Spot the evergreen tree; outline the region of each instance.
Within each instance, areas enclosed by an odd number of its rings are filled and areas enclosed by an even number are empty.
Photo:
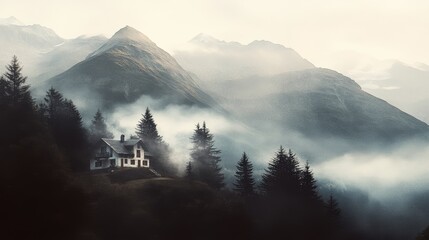
[[[14,56],[10,64],[6,68],[6,73],[2,76],[0,76],[0,108],[2,116],[0,119],[0,125],[7,126],[1,132],[0,144],[9,144],[15,140],[27,135],[27,131],[29,133],[33,132],[31,125],[26,122],[26,120],[38,118],[35,114],[35,106],[29,91],[29,86],[25,84],[27,77],[22,76],[21,72],[22,68],[20,67],[16,56]]]
[[[10,103],[15,105],[17,104],[21,104],[25,103],[32,106],[33,104],[29,90],[29,85],[25,85],[25,83],[27,78],[21,74],[22,68],[20,65],[16,56],[13,56],[11,63],[6,67],[7,70],[2,81],[1,80],[0,86],[10,101]]]
[[[193,176],[192,163],[189,161],[186,166],[185,173],[185,178],[189,180],[193,180]]]
[[[302,170],[301,183],[301,190],[303,194],[304,197],[309,200],[319,200],[320,198],[318,194],[317,189],[316,180],[315,180],[312,172],[308,163],[307,161],[306,164],[303,171]]]
[[[290,149],[287,154],[281,145],[279,150],[276,154],[265,173],[262,177],[261,189],[264,194],[272,195],[273,194],[275,195],[280,194],[282,195],[286,194],[297,195],[300,189],[300,177],[301,171],[297,160],[294,153]]]
[[[329,198],[325,205],[328,213],[328,216],[332,219],[336,219],[340,216],[341,210],[338,206],[338,202],[336,201],[332,195],[331,193],[329,197]]]
[[[139,138],[143,140],[143,146],[145,150],[149,152],[152,156],[151,161],[151,167],[163,175],[175,175],[177,170],[171,162],[169,155],[171,151],[168,145],[164,142],[159,134],[157,129],[157,125],[148,107],[145,112],[145,113],[137,124],[136,133]]]
[[[316,182],[307,163],[304,170],[300,169],[299,163],[294,153],[290,150],[286,153],[284,148],[280,147],[272,161],[269,165],[262,177],[261,190],[263,194],[261,206],[261,218],[265,219],[267,228],[268,238],[273,238],[286,231],[290,239],[331,239],[326,237],[335,230],[334,225],[327,225],[326,212],[322,201],[317,200]]]
[[[153,143],[159,143],[163,140],[159,134],[157,129],[157,125],[154,120],[152,115],[148,107],[147,107],[144,115],[142,115],[142,118],[137,125],[136,133],[143,141],[143,142],[148,144]]]
[[[221,189],[224,185],[224,177],[220,170],[222,170],[219,164],[221,160],[220,156],[220,150],[216,149],[214,146],[213,134],[212,136],[204,121],[202,128],[198,123],[191,139],[193,145],[190,156],[195,170],[195,175],[196,179],[206,183],[210,186],[216,189]]]
[[[86,213],[83,192],[70,182],[71,177],[64,161],[62,153],[58,149],[49,130],[40,117],[35,107],[28,88],[25,84],[26,77],[21,76],[21,69],[15,56],[11,64],[7,68],[7,72],[4,77],[0,77],[0,121],[0,151],[2,155],[0,159],[0,194],[2,198],[2,204],[7,207],[3,208],[1,212],[2,231],[1,236],[5,239],[60,239],[74,236],[79,229],[85,225]],[[49,225],[49,230],[45,227]]]
[[[55,141],[63,152],[71,167],[75,171],[80,171],[88,169],[89,148],[88,150],[87,134],[85,128],[83,127],[81,115],[72,101],[64,98],[61,93],[51,87],[47,92],[43,102],[39,105],[39,110],[51,132]]]
[[[6,104],[8,88],[8,84],[6,80],[5,80],[3,76],[0,76],[0,106]]]
[[[93,145],[102,138],[112,138],[114,137],[112,133],[108,130],[103,116],[100,110],[98,109],[93,119],[89,128],[89,140],[91,144],[92,145]]]
[[[47,92],[43,102],[39,104],[39,109],[42,115],[45,119],[51,126],[55,123],[62,111],[61,109],[64,103],[64,99],[61,93],[56,90],[52,87],[47,91]]]
[[[325,227],[328,233],[332,235],[338,232],[340,222],[340,218],[341,210],[338,205],[338,203],[332,195],[331,193],[325,205],[326,213],[326,218]]]
[[[236,169],[235,177],[236,179],[234,185],[235,186],[234,191],[235,191],[242,196],[246,197],[254,195],[255,193],[254,189],[255,181],[253,177],[253,166],[251,162],[249,160],[246,153],[244,152],[241,158],[237,164]]]

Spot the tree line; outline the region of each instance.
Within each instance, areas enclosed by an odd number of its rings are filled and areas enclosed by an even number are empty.
[[[233,187],[233,191],[243,199],[254,222],[254,226],[261,238],[263,237],[276,238],[278,234],[287,230],[290,237],[301,239],[322,239],[335,238],[339,230],[340,216],[341,211],[332,194],[327,201],[323,201],[317,190],[317,183],[310,168],[308,161],[302,169],[296,156],[291,150],[286,151],[281,145],[266,170],[258,187],[254,177],[253,166],[247,154],[243,152],[241,159],[237,162]],[[187,164],[185,172],[185,179],[192,181],[201,181],[215,189],[222,189],[225,185],[221,165],[220,151],[214,145],[214,137],[203,121],[203,125],[197,124],[191,139],[193,145],[190,155],[190,160]]]

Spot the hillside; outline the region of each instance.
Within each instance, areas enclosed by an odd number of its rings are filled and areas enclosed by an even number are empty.
[[[281,129],[286,133],[290,130],[297,131],[308,137],[339,137],[346,139],[364,141],[368,138],[372,140],[384,140],[388,141],[427,133],[429,129],[428,125],[384,101],[364,92],[358,84],[351,79],[331,70],[318,68],[314,69],[292,72],[266,77],[256,77],[232,81],[221,81],[207,84],[211,92],[226,109],[235,114],[244,121],[257,128]]]
[[[128,26],[119,30],[116,34],[97,50],[91,54],[84,60],[63,73],[48,80],[44,86],[53,86],[63,92],[73,100],[80,97],[75,94],[81,94],[84,89],[86,100],[97,102],[100,107],[109,109],[118,104],[132,103],[144,95],[160,101],[162,105],[176,104],[193,105],[203,107],[217,107],[212,98],[202,91],[192,78],[168,53],[161,49],[147,37],[133,28]]]

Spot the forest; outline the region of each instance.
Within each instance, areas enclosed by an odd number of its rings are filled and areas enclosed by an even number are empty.
[[[2,155],[0,173],[0,186],[2,205],[1,216],[3,220],[1,235],[3,239],[308,239],[372,239],[369,233],[357,232],[343,216],[341,205],[332,193],[326,200],[319,193],[318,184],[308,163],[303,164],[293,151],[282,146],[274,153],[259,182],[255,177],[251,156],[242,151],[241,159],[236,159],[235,179],[231,184],[225,182],[222,167],[221,149],[216,148],[214,135],[208,127],[209,122],[197,123],[189,140],[192,146],[185,171],[181,173],[172,162],[170,147],[158,132],[155,118],[147,106],[142,106],[144,112],[140,121],[136,125],[136,137],[141,138],[146,149],[153,154],[152,166],[163,177],[152,177],[133,171],[109,171],[93,173],[89,171],[89,161],[93,155],[94,146],[100,138],[112,138],[113,134],[108,129],[101,111],[97,111],[89,127],[85,127],[80,113],[75,104],[56,89],[50,87],[41,103],[34,100],[17,57],[13,58],[0,79],[0,151]],[[419,240],[429,239],[429,227],[415,238]]]

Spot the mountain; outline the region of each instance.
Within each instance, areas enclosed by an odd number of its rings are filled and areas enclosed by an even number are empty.
[[[427,65],[421,64],[414,66],[398,61],[390,61],[390,64],[384,69],[383,74],[384,77],[380,79],[374,78],[370,75],[364,75],[359,82],[367,92],[383,99],[417,117],[429,123],[429,97],[426,90],[429,88],[429,70]]]
[[[78,95],[84,96],[87,103],[93,103],[100,107],[109,109],[119,104],[132,103],[143,96],[147,96],[160,101],[162,105],[175,104],[194,105],[203,107],[216,106],[214,100],[202,91],[187,72],[168,53],[161,49],[146,36],[131,27],[127,26],[121,29],[97,50],[92,53],[85,59],[66,71],[50,79],[45,83],[45,87],[53,86],[63,92],[73,100],[80,98]]]
[[[334,69],[348,76],[357,81],[365,91],[375,96],[385,100],[397,107],[428,123],[429,123],[429,98],[426,90],[429,86],[429,66],[422,63],[409,64],[395,59],[379,59],[353,51],[339,51],[333,55],[331,62],[327,64],[332,69]]]
[[[76,64],[84,60],[91,53],[96,50],[104,44],[107,40],[107,38],[103,36],[81,36],[74,39],[68,39],[57,45],[49,51],[46,52],[40,55],[38,62],[36,64],[38,71],[31,76],[33,83],[38,83],[44,80],[48,79],[61,73],[67,70]]]
[[[64,39],[58,36],[53,30],[43,26],[37,25],[23,25],[17,18],[12,17],[4,19],[0,19],[0,44],[4,47],[0,56],[0,65],[4,66],[10,63],[13,55],[17,56],[23,67],[23,72],[28,78],[28,82],[35,87],[40,81],[45,80],[67,70],[75,64],[85,59],[87,55],[100,47],[107,39],[102,36],[88,37],[82,36],[75,39]]]
[[[18,25],[6,23],[8,24],[0,24],[0,44],[2,47],[2,53],[0,56],[0,64],[4,66],[9,63],[13,55],[16,55],[25,67],[25,73],[29,75],[34,75],[37,70],[36,66],[44,52],[50,51],[52,49],[57,45],[62,43],[64,40],[60,37],[51,29],[38,25]]]
[[[277,74],[285,72],[314,68],[314,65],[299,55],[295,50],[267,41],[254,41],[247,45],[243,45],[236,42],[225,42],[205,34],[199,34],[180,49],[175,51],[174,56],[181,65],[187,70],[194,73],[200,78],[205,81],[226,80],[239,79],[259,75],[263,76],[266,75]]]
[[[429,129],[428,125],[382,100],[367,93],[353,80],[333,70],[318,68],[290,72],[272,76],[255,77],[238,80],[209,82],[207,86],[225,109],[233,113],[251,126],[273,132],[280,132],[286,134],[291,131],[297,131],[305,136],[313,139],[338,137],[345,140],[370,142],[374,140],[389,141],[428,133]]]

